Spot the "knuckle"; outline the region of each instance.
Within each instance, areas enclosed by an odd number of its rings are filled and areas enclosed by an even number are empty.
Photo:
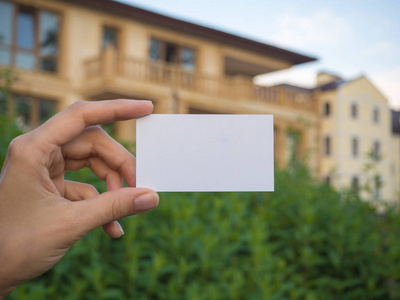
[[[110,211],[110,216],[111,220],[118,220],[121,216],[121,204],[120,206],[121,199],[117,196],[111,201],[110,202],[111,207],[109,211]]]
[[[91,137],[95,139],[101,139],[108,136],[107,134],[100,126],[96,125],[94,125],[87,127],[85,130],[87,134]]]
[[[85,192],[85,196],[88,198],[90,198],[98,195],[99,194],[96,188],[92,185],[84,183],[82,183],[82,186]]]
[[[75,109],[79,110],[83,108],[83,107],[87,105],[87,101],[80,100],[75,102],[71,105],[70,106],[71,109]]]
[[[10,144],[8,150],[8,154],[11,156],[9,157],[21,156],[25,156],[22,154],[24,154],[26,146],[26,139],[24,134],[13,139]]]

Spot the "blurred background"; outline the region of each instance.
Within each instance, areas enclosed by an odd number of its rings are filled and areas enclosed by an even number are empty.
[[[12,138],[40,125],[57,112],[78,100],[96,101],[119,98],[148,99],[154,101],[155,113],[212,114],[274,114],[275,193],[164,193],[156,211],[122,220],[126,235],[113,241],[98,229],[76,244],[56,267],[41,277],[23,285],[10,295],[10,299],[327,299],[400,299],[400,216],[398,211],[400,198],[400,95],[399,91],[400,65],[400,22],[395,14],[400,10],[400,4],[393,1],[339,1],[321,4],[317,1],[289,1],[274,3],[267,1],[194,1],[30,0],[0,0],[0,164],[4,161],[8,145]],[[104,125],[104,129],[135,153],[135,120]],[[101,192],[106,187],[87,169],[65,175],[70,179],[92,183]]]

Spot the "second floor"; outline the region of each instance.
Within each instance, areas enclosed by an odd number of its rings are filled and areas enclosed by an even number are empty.
[[[86,88],[89,81],[100,80],[99,87],[105,84],[99,79],[108,79],[118,77],[125,79],[127,86],[131,80],[140,80],[159,85],[215,96],[257,99],[270,99],[276,103],[285,101],[299,107],[307,106],[311,107],[311,99],[306,95],[298,97],[278,89],[268,89],[253,85],[253,76],[288,68],[294,65],[316,60],[314,58],[224,32],[176,19],[110,0],[87,0],[81,1],[47,0],[0,0],[0,65],[14,67],[23,73],[32,72],[37,76],[52,76],[76,89]]]

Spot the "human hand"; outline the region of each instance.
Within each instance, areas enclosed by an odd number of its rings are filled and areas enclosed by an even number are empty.
[[[129,119],[146,115],[152,113],[153,107],[151,101],[111,100],[95,102],[77,102],[58,114],[36,129],[13,140],[9,147],[7,156],[0,175],[0,299],[10,293],[21,283],[41,275],[57,263],[73,244],[92,230],[102,225],[106,233],[115,238],[119,237],[124,233],[116,220],[123,217],[140,213],[153,209],[158,205],[158,196],[154,191],[143,188],[135,188],[135,157],[109,136],[99,127],[94,125]],[[64,173],[69,170],[77,170],[88,166],[98,177],[106,182],[107,192],[100,195],[92,185],[64,180]],[[129,187],[123,188],[123,178]]]

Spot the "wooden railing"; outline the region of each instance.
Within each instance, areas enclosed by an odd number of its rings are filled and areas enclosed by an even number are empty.
[[[101,77],[108,78],[120,77],[139,82],[153,83],[159,85],[169,86],[176,89],[184,90],[220,98],[225,98],[235,101],[256,101],[308,111],[315,111],[316,106],[310,93],[299,91],[294,91],[278,87],[267,87],[253,84],[251,78],[241,77],[218,77],[206,76],[197,72],[187,71],[175,65],[159,61],[143,60],[124,57],[119,59],[112,53],[107,51],[101,56],[89,59],[84,62],[85,75],[88,80]]]

